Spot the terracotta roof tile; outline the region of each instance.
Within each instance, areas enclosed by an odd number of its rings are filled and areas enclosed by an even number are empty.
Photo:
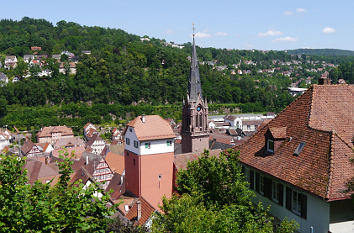
[[[350,164],[349,158],[353,156],[353,145],[347,142],[349,136],[354,134],[353,127],[354,111],[352,111],[353,107],[353,85],[314,85],[287,107],[275,118],[263,127],[244,144],[234,147],[235,150],[240,150],[240,161],[245,164],[269,174],[286,182],[330,201],[340,198],[345,198],[349,196],[342,192],[347,179],[353,175],[353,165]],[[286,127],[287,135],[291,140],[280,141],[279,145],[275,150],[274,154],[270,155],[266,153],[266,141],[269,130],[268,129]],[[305,145],[301,153],[297,157],[293,153],[300,143],[305,141]],[[281,132],[280,136],[285,136]]]
[[[285,139],[286,137],[286,131],[287,127],[269,127],[269,131],[270,131],[274,139]]]
[[[105,158],[106,162],[112,171],[122,175],[125,168],[124,155],[118,154],[112,152],[108,152]]]
[[[130,221],[136,221],[137,219],[137,212],[138,206],[137,201],[139,200],[141,203],[141,217],[139,221],[137,223],[138,225],[142,225],[146,223],[154,211],[156,211],[152,206],[151,204],[146,201],[143,197],[138,197],[140,198],[136,199],[133,205],[126,216]]]
[[[73,135],[73,133],[72,129],[64,125],[65,126],[55,126],[45,127],[36,135],[39,137],[48,137],[52,136],[52,133],[56,133],[59,132],[63,135]]]
[[[176,136],[168,122],[161,117],[157,115],[148,115],[144,116],[145,120],[144,124],[142,121],[142,117],[140,116],[136,117],[135,119],[128,123],[128,126],[133,127],[135,131],[137,137],[140,141],[143,140],[154,140],[158,139],[175,138]]]
[[[174,163],[177,170],[184,169],[186,169],[188,164],[188,162],[196,160],[203,155],[201,154],[203,153],[185,153],[183,154],[176,154],[174,159]],[[221,151],[220,149],[215,149],[217,150],[210,150],[209,153],[210,156],[218,156]]]

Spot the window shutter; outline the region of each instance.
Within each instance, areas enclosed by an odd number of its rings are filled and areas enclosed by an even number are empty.
[[[254,189],[254,171],[252,170],[250,170],[250,189]]]
[[[278,201],[279,199],[279,205],[283,206],[283,185],[279,183],[277,185],[278,197],[279,197]]]
[[[299,194],[299,200],[301,204],[301,217],[305,219],[307,218],[307,196],[305,195]]]
[[[255,188],[257,192],[259,192],[260,184],[260,174],[258,173],[256,173],[256,183]]]
[[[289,211],[290,210],[292,209],[291,205],[292,201],[292,192],[291,188],[287,187],[286,188],[286,207]]]
[[[268,178],[264,177],[263,180],[264,178],[264,196],[265,196],[271,199],[272,195],[272,180]]]

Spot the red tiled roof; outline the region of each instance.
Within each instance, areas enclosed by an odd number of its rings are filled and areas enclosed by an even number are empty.
[[[155,210],[150,203],[149,203],[142,197],[138,197],[140,198],[136,199],[133,205],[125,217],[132,221],[137,220],[137,210],[138,206],[137,201],[140,200],[141,204],[141,217],[139,221],[137,223],[138,225],[142,225],[146,223],[152,214]]]
[[[125,168],[124,155],[114,153],[110,152],[108,152],[105,158],[106,162],[112,171],[122,175]]]
[[[202,156],[202,153],[194,153],[192,152],[190,153],[176,154],[174,159],[174,163],[177,170],[184,169],[186,169],[189,161],[193,161],[198,159],[198,158]],[[209,153],[210,156],[218,156],[221,151],[220,149],[215,149],[217,150],[210,150]]]
[[[270,131],[274,139],[282,139],[286,138],[286,131],[287,127],[269,127],[269,131]]]
[[[63,135],[73,135],[73,133],[72,129],[64,125],[65,126],[56,126],[44,127],[41,132],[40,132],[36,135],[39,137],[51,137],[52,135],[52,133],[56,133],[59,132]]]
[[[349,160],[353,155],[353,145],[348,142],[350,134],[354,136],[353,85],[314,85],[285,109],[275,118],[262,128],[245,143],[234,147],[235,150],[240,150],[240,161],[245,164],[269,174],[286,182],[330,201],[340,199],[346,198],[350,195],[343,193],[345,185],[349,178],[353,176],[353,167]],[[280,146],[276,148],[274,154],[270,155],[266,153],[266,136],[269,129],[280,128],[286,127],[287,135],[291,140],[282,141]],[[305,142],[305,146],[299,155],[295,157],[294,152],[300,142]],[[281,133],[277,132],[283,137],[284,129]]]
[[[136,117],[135,119],[128,123],[128,126],[133,127],[136,135],[139,140],[151,140],[162,139],[175,138],[176,136],[168,122],[158,115],[146,115],[145,117],[144,115],[145,121],[146,122],[142,122],[141,116]]]

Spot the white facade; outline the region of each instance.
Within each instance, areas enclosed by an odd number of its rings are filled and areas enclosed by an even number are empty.
[[[174,139],[161,139],[155,140],[139,141],[136,135],[133,127],[128,127],[125,134],[125,149],[130,151],[138,155],[146,155],[163,153],[174,152]]]
[[[10,145],[10,137],[6,137],[5,135],[0,134],[0,150],[1,150],[6,146]]]
[[[91,146],[92,149],[92,153],[97,154],[101,154],[105,146],[105,144],[104,140],[95,140]]]
[[[231,127],[242,128],[242,119],[238,117],[233,120],[225,119],[225,122],[231,123],[230,124]]]
[[[354,232],[354,211],[348,207],[342,206],[340,207],[336,206],[332,203],[328,202],[323,199],[293,186],[291,186],[275,178],[267,177],[283,185],[283,203],[281,206],[275,201],[255,191],[256,196],[253,201],[256,203],[260,201],[266,209],[269,205],[271,214],[282,221],[285,217],[289,220],[295,220],[300,226],[298,230],[299,232],[308,233],[328,233],[329,231],[332,233],[348,233]],[[286,208],[286,186],[297,192],[307,197],[306,214],[306,218],[301,217],[300,214],[295,213],[295,211],[291,211]],[[249,182],[250,177],[250,168],[245,168],[245,176]],[[345,217],[350,220],[343,221]],[[343,201],[339,201],[343,206]]]

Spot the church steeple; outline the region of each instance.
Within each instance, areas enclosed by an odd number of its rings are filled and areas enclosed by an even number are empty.
[[[199,94],[202,99],[202,94],[201,83],[200,79],[198,62],[196,50],[195,41],[195,34],[193,30],[193,40],[192,55],[191,60],[190,75],[188,85],[188,92],[189,100],[192,101],[197,101]],[[194,26],[193,29],[194,31]]]
[[[193,152],[202,153],[205,149],[209,149],[208,117],[208,106],[207,101],[203,99],[199,71],[197,55],[196,50],[195,41],[194,24],[193,27],[193,42],[191,63],[189,80],[188,81],[188,92],[186,101],[183,103],[182,122],[182,128],[181,132],[182,138],[182,152],[185,153]]]

